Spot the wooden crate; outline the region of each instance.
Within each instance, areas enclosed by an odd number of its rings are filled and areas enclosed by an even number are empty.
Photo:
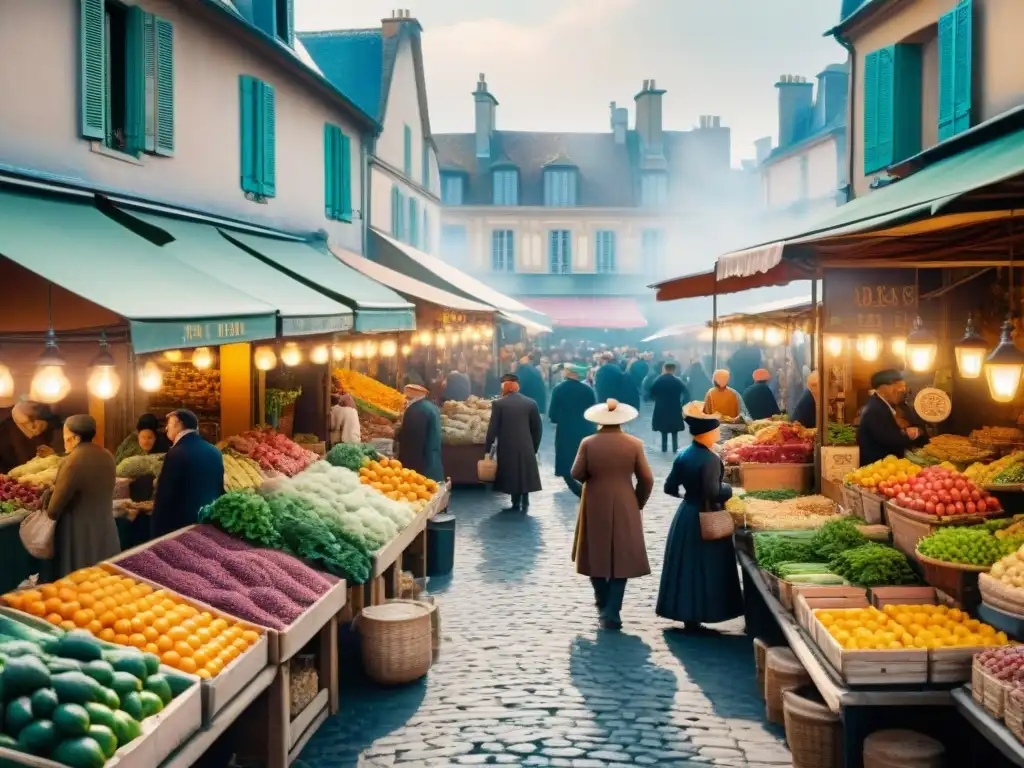
[[[795,611],[797,597],[802,596],[808,599],[866,599],[866,590],[856,587],[801,584],[797,584],[780,579],[779,582],[780,600],[785,608],[791,612]]]
[[[827,634],[822,625],[815,618],[812,612],[818,609],[834,609],[838,610],[858,608],[865,608],[869,606],[866,593],[862,591],[857,595],[853,594],[841,597],[808,597],[801,594],[795,599],[795,614],[798,624],[807,630],[809,634],[817,640],[816,635],[819,631]]]
[[[887,605],[933,605],[938,603],[934,588],[926,586],[886,586],[882,587],[875,587],[870,590],[871,604],[880,609]]]
[[[884,497],[876,494],[867,489],[861,488],[859,491],[861,498],[861,517],[869,524],[882,524],[885,518],[884,509],[886,501]]]
[[[814,464],[776,464],[742,463],[740,467],[741,484],[745,491],[783,489],[791,489],[800,492],[809,492],[814,486]]]
[[[972,664],[975,655],[986,649],[982,646],[974,647],[931,649],[927,652],[929,656],[929,681],[933,683],[951,683],[966,682],[972,680]]]
[[[859,487],[847,484],[842,485],[843,505],[852,515],[862,519],[864,518],[863,507],[863,499]]]
[[[849,685],[897,685],[926,683],[928,679],[929,656],[927,650],[848,650],[841,647],[835,639],[816,622],[821,629],[816,635],[816,641],[827,659]]]

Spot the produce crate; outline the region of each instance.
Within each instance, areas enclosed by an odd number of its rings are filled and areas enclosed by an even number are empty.
[[[980,515],[962,515],[939,518],[903,508],[888,500],[885,504],[886,519],[892,531],[894,546],[915,562],[919,562],[916,552],[918,541],[945,526],[966,526],[979,524],[986,520],[1000,517],[1003,513]]]
[[[929,654],[927,650],[910,649],[894,650],[848,650],[841,647],[815,618],[815,640],[829,662],[849,685],[889,685],[920,684],[928,682],[929,666]]]
[[[866,590],[858,587],[835,585],[820,585],[800,584],[779,580],[780,600],[787,609],[791,612],[795,611],[797,598],[802,596],[805,600],[838,599],[866,599]],[[846,607],[857,607],[852,605]]]
[[[934,588],[927,586],[883,586],[871,588],[870,593],[871,604],[875,607],[881,609],[887,605],[933,605],[938,603],[937,597]]]
[[[795,601],[795,616],[799,625],[803,627],[813,638],[820,631],[827,633],[814,616],[813,611],[819,609],[841,609],[864,608],[869,606],[865,590],[860,590],[856,593],[850,592],[847,596],[837,597],[808,597],[801,594]]]
[[[861,517],[869,524],[883,524],[884,516],[885,499],[867,489],[861,488],[859,490],[861,498]]]
[[[814,481],[814,464],[775,464],[741,463],[740,468],[741,484],[748,491],[778,489],[790,489],[805,493],[809,492],[813,487]]]
[[[851,514],[861,519],[864,519],[863,498],[859,487],[848,484],[842,485],[842,497],[843,495],[842,506]]]

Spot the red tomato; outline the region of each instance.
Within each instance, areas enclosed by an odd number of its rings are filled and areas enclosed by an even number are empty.
[[[945,515],[945,505],[942,503],[938,503],[936,506],[936,515],[941,516]]]
[[[967,514],[977,514],[977,508],[976,504],[972,501],[968,501],[965,506],[965,510]]]
[[[979,513],[984,513],[988,511],[988,507],[986,501],[982,500],[977,502],[976,506]]]
[[[925,510],[928,514],[933,515],[936,513],[936,505],[930,501],[925,504]]]

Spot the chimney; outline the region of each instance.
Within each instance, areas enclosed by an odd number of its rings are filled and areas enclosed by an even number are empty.
[[[662,97],[665,91],[657,89],[655,80],[643,80],[642,90],[634,97],[636,106],[636,129],[639,134],[643,155],[663,156]]]
[[[417,20],[413,17],[408,9],[392,10],[391,17],[382,20],[382,37],[387,38],[396,36],[404,26],[417,33],[422,31],[422,28]]]
[[[849,82],[846,64],[834,64],[828,66],[817,77],[818,82],[815,103],[815,121],[817,126],[823,126],[833,120],[846,114]]]
[[[840,22],[841,22],[850,16],[863,4],[863,0],[841,0]]]
[[[755,160],[757,165],[761,165],[765,161],[772,151],[772,136],[765,136],[754,141],[755,153]]]
[[[805,77],[794,75],[782,75],[777,83],[779,108],[779,126],[778,147],[785,147],[798,140],[806,129],[813,105],[813,84],[808,82]]]
[[[617,107],[617,102],[610,102],[610,123],[615,145],[621,145],[625,143],[628,126],[628,109]]]
[[[484,73],[480,73],[478,82],[474,93],[475,109],[476,157],[481,158],[489,158],[491,153],[491,140],[496,127],[496,109],[498,102],[494,96],[489,92]]]

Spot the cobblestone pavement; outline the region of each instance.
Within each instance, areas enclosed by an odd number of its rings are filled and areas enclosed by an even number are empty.
[[[743,635],[743,619],[718,626],[719,635],[682,635],[654,613],[665,536],[677,503],[659,491],[672,460],[647,436],[648,452],[658,485],[644,516],[652,576],[628,582],[621,633],[598,629],[589,581],[575,574],[569,555],[576,517],[576,498],[552,475],[551,436],[547,434],[543,453],[545,490],[533,497],[529,516],[500,512],[508,498],[473,489],[456,493],[451,509],[457,516],[456,567],[447,583],[430,585],[441,604],[443,648],[426,680],[408,687],[343,689],[341,712],[326,722],[301,753],[303,768],[337,768],[341,766],[449,766],[495,764],[581,768],[634,765],[698,766],[707,764],[755,768],[792,764],[779,729],[764,722],[764,706],[756,689],[751,641]]]

